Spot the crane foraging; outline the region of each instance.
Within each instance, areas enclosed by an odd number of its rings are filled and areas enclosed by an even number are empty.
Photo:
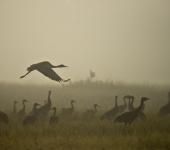
[[[67,80],[62,79],[52,68],[58,68],[69,67],[62,64],[57,66],[52,65],[51,63],[47,61],[44,61],[39,63],[33,64],[29,67],[27,69],[28,72],[19,78],[23,78],[33,71],[36,70],[38,71],[47,77],[55,81],[60,82],[66,82],[71,80],[69,79],[65,79]]]

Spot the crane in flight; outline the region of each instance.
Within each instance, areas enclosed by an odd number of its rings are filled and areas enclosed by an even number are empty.
[[[27,69],[28,72],[19,78],[23,78],[33,71],[36,70],[38,71],[47,77],[55,81],[60,82],[66,82],[71,80],[72,79],[67,79],[65,80],[60,77],[53,69],[54,68],[58,68],[69,67],[64,65],[63,64],[55,66],[51,64],[51,63],[47,61],[44,61],[39,63],[33,64],[29,67]]]

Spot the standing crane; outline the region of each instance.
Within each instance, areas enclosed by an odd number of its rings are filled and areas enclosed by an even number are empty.
[[[129,125],[135,120],[139,117],[140,113],[144,110],[144,102],[150,99],[146,97],[142,97],[141,99],[141,103],[140,104],[135,110],[128,112],[126,112],[117,117],[114,122],[118,122],[123,123],[126,125],[129,124]]]
[[[19,78],[23,78],[33,71],[36,70],[44,75],[49,78],[55,81],[60,82],[66,82],[70,80],[70,79],[65,80],[60,77],[52,68],[58,68],[69,67],[62,64],[57,66],[52,65],[51,63],[47,61],[44,61],[39,63],[34,64],[27,68],[27,70],[28,72],[24,75]]]
[[[25,103],[29,101],[25,99],[23,99],[22,102],[23,108],[19,111],[18,111],[17,115],[22,118],[23,117],[26,115],[26,104]]]
[[[160,116],[166,116],[170,114],[170,92],[168,92],[168,103],[160,108],[159,112]]]
[[[65,116],[73,114],[75,108],[74,107],[75,100],[71,100],[70,103],[71,107],[67,108],[63,108],[62,111],[62,115],[67,115]]]
[[[31,113],[31,115],[36,115],[37,117],[38,113],[38,108],[37,107],[41,105],[38,103],[34,103]]]
[[[37,114],[41,116],[47,116],[49,112],[51,109],[52,104],[51,99],[51,91],[49,91],[48,94],[48,99],[47,103],[44,104],[44,105],[37,109]]]
[[[41,104],[35,103],[34,102],[32,111],[31,115],[29,115],[24,118],[22,123],[24,124],[22,125],[32,125],[36,123],[38,119],[37,112],[37,107]]]
[[[93,117],[97,112],[98,111],[97,108],[100,107],[98,104],[94,104],[93,107],[95,108],[91,109],[88,109],[84,114],[84,116],[89,117]]]
[[[127,101],[126,103],[127,96],[125,96],[123,97],[123,101],[124,103],[122,105],[118,106],[118,109],[120,110],[118,110],[120,114],[124,112],[126,110],[127,106]]]
[[[133,96],[129,96],[128,99],[129,97],[129,101],[128,110],[131,111],[132,111],[136,109],[134,106],[134,101],[135,97]],[[139,114],[139,119],[144,120],[148,119],[146,117],[146,116],[143,111],[144,110],[144,106],[143,105],[143,109]]]
[[[5,113],[1,111],[0,112],[0,123],[3,123],[8,124],[9,123],[9,119],[6,113]]]
[[[54,112],[53,113],[51,117],[50,116],[49,124],[52,125],[53,124],[57,124],[58,122],[58,116],[56,116],[56,107],[54,107],[52,108]]]
[[[119,110],[117,102],[118,96],[115,96],[115,106],[110,110],[105,113],[101,116],[101,120],[105,119],[110,120],[112,120],[119,112]]]

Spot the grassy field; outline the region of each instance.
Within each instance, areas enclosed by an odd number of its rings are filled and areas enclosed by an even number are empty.
[[[55,126],[50,126],[46,124],[38,124],[32,127],[24,127],[20,125],[12,125],[1,127],[0,132],[0,149],[3,150],[57,150],[114,150],[112,149],[121,150],[143,150],[145,149],[150,150],[152,149],[157,150],[161,150],[170,149],[170,120],[161,120],[154,116],[150,116],[146,122],[136,122],[131,126],[125,127],[124,125],[116,124],[112,122],[102,122],[96,119],[87,121],[81,120],[64,121]]]
[[[166,150],[170,149],[170,118],[159,118],[157,114],[160,107],[166,103],[168,99],[167,94],[169,87],[165,86],[138,85],[134,85],[119,83],[109,83],[96,81],[92,83],[87,81],[80,81],[82,82],[73,83],[66,86],[58,87],[59,86],[31,85],[0,84],[0,91],[1,105],[0,109],[10,114],[12,110],[12,104],[13,100],[22,100],[24,97],[30,101],[27,105],[27,112],[29,112],[32,106],[32,103],[36,101],[43,103],[47,96],[48,90],[52,90],[52,99],[53,105],[57,107],[59,114],[62,107],[69,107],[69,103],[70,99],[76,99],[75,110],[77,115],[71,119],[67,120],[60,119],[61,121],[55,126],[49,126],[47,122],[43,123],[39,123],[34,126],[25,127],[18,123],[10,122],[10,124],[6,126],[2,124],[0,127],[0,150],[114,150]],[[119,104],[122,104],[122,96],[128,94],[135,95],[136,99],[135,104],[137,107],[141,96],[147,96],[151,98],[151,101],[146,104],[147,121],[137,121],[131,126],[126,126],[106,121],[100,121],[99,116],[105,111],[112,107],[115,94],[119,96]],[[94,103],[98,103],[101,107],[97,116],[89,120],[81,118],[80,113],[85,111],[87,108],[91,108]],[[17,109],[20,109],[20,104]]]

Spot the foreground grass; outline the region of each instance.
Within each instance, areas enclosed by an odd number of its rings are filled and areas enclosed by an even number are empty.
[[[148,150],[152,149],[157,150],[163,150],[170,149],[170,120],[156,118],[158,117],[150,116],[147,121],[143,122],[139,121],[135,122],[132,126],[126,126],[105,121],[103,122],[97,119],[85,121],[83,120],[61,121],[58,125],[54,126],[50,126],[47,124],[37,124],[36,126],[24,127],[19,124],[11,124],[7,126],[1,126],[0,131],[0,149],[3,150],[65,150],[114,150],[112,149],[121,150]]]

